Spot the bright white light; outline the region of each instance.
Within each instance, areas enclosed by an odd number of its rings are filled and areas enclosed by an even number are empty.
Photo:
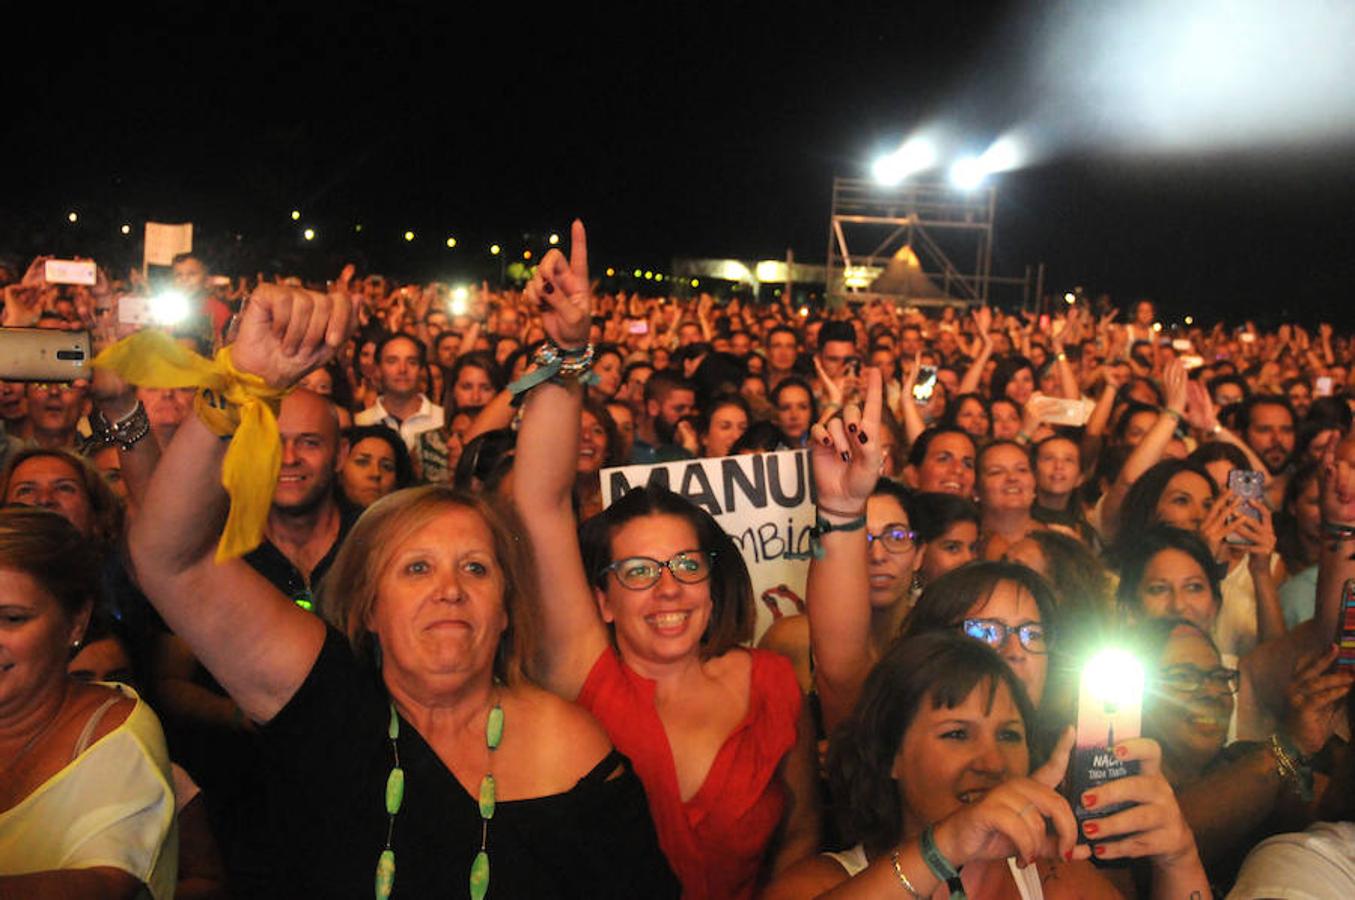
[[[808,307],[804,306],[799,308],[798,313],[802,318],[808,316],[809,312]]]
[[[466,314],[469,292],[465,286],[460,286],[455,288],[451,292],[451,297],[449,308],[452,315],[461,315]]]
[[[980,157],[969,156],[960,159],[953,163],[949,170],[949,179],[954,186],[962,190],[972,190],[980,186],[988,173]]]
[[[306,228],[303,232],[303,236],[306,241],[313,241],[316,235],[315,229],[310,228]]]
[[[300,210],[292,210],[290,214],[292,220],[295,221],[299,220],[301,216]]]
[[[497,244],[492,244],[489,249],[490,254],[498,256],[501,252],[501,246]]]
[[[1100,3],[1045,3],[1044,20],[1029,23],[1030,33],[1042,37],[1028,45],[1031,70],[1025,90],[1041,99],[1031,127],[1065,145],[1080,145],[1135,154],[1240,148],[1250,151],[1318,142],[1355,134],[1355,5],[1329,0],[1193,0],[1108,0]]]
[[[559,234],[553,233],[549,235],[548,243],[552,246],[558,245],[560,241]]]
[[[120,229],[121,234],[125,235],[129,235],[132,229],[130,224],[123,224]]]
[[[412,242],[415,238],[415,233],[412,231],[405,231],[403,237],[406,242]]]
[[[1022,163],[1022,154],[1015,139],[1009,136],[1004,136],[996,141],[981,155],[980,160],[987,173],[993,173],[1009,171],[1019,167]]]
[[[457,247],[457,241],[455,237],[451,237],[449,236],[446,241],[446,245],[449,249]]]
[[[1067,292],[1064,296],[1064,300],[1067,304],[1071,305],[1076,302],[1076,296],[1071,292]]]
[[[879,183],[889,186],[897,185],[909,176],[932,166],[936,160],[936,150],[930,141],[920,137],[914,137],[905,142],[899,149],[876,160],[872,168],[872,174]]]
[[[1184,319],[1185,325],[1189,326],[1194,324],[1194,320],[1193,316],[1187,315]]]
[[[187,297],[178,291],[169,290],[151,297],[149,303],[152,318],[159,324],[169,326],[177,325],[189,316],[189,305]]]
[[[78,221],[78,215],[76,211],[72,211],[68,213],[67,218],[69,222],[73,224]]]
[[[1127,651],[1116,649],[1108,649],[1099,653],[1088,662],[1083,671],[1083,686],[1093,698],[1107,707],[1122,709],[1138,704],[1142,697],[1144,682],[1144,669],[1139,660]]]

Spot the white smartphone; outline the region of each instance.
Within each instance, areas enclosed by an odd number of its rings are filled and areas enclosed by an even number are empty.
[[[141,326],[151,326],[157,323],[152,311],[152,306],[150,298],[142,296],[132,296],[126,295],[119,298],[118,305],[118,317],[121,324]]]
[[[44,274],[45,280],[50,284],[64,284],[94,286],[97,281],[97,264],[92,260],[67,260],[54,259],[45,261]]]
[[[1041,419],[1049,424],[1074,427],[1079,427],[1085,424],[1088,417],[1088,411],[1085,404],[1081,400],[1064,398],[1046,397],[1041,400]]]

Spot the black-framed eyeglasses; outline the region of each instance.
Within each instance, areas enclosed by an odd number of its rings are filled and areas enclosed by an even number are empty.
[[[1181,693],[1199,693],[1207,684],[1214,689],[1232,694],[1237,692],[1240,681],[1239,670],[1222,667],[1207,671],[1192,665],[1185,664],[1165,668],[1158,675],[1156,680],[1159,685]]]
[[[984,642],[997,649],[1004,646],[1010,634],[1015,633],[1021,646],[1028,652],[1036,654],[1044,654],[1048,652],[1047,636],[1045,626],[1037,622],[1026,622],[1016,626],[1010,626],[1000,620],[979,618],[964,619],[962,626],[964,632],[969,636]]]
[[[645,590],[658,583],[666,567],[677,581],[687,584],[699,583],[708,579],[712,572],[714,552],[693,549],[679,552],[666,562],[643,556],[630,557],[613,562],[602,570],[602,574],[613,573],[622,586],[632,590]]]
[[[879,533],[872,533],[866,530],[866,539],[868,548],[877,540],[881,541],[886,550],[893,553],[903,553],[915,546],[917,533],[897,523],[887,524]]]

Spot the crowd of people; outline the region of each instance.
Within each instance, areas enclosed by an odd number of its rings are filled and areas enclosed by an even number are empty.
[[[95,285],[47,284],[42,257],[3,289],[3,327],[88,331],[100,355],[88,376],[64,382],[0,381],[0,889],[1,897],[575,897],[1338,897],[1355,895],[1355,767],[1350,731],[1355,597],[1355,340],[1329,328],[1163,324],[1151,300],[1118,310],[1077,297],[1047,314],[871,302],[815,311],[778,301],[627,295],[590,281],[584,227],[575,222],[567,251],[550,250],[522,289],[406,284],[346,269],[324,286],[294,279],[212,280],[202,259],[186,254],[172,268],[191,315],[160,327],[125,323],[123,302],[146,288],[99,275]],[[804,611],[758,632],[749,569],[737,545],[705,510],[663,487],[638,486],[605,506],[598,473],[608,466],[807,450],[817,508]],[[1141,731],[1103,748],[1135,773],[1080,793],[1067,789],[1082,664],[1106,645],[1130,650],[1145,670]]]

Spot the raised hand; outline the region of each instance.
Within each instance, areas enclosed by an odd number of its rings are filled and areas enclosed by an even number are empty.
[[[1179,414],[1183,414],[1187,405],[1188,391],[1188,377],[1186,368],[1180,359],[1173,359],[1167,365],[1163,374],[1163,385],[1165,397],[1165,408]]]
[[[1355,440],[1347,439],[1340,441],[1331,441],[1323,455],[1323,463],[1319,477],[1322,520],[1329,523],[1355,526]]]
[[[1094,839],[1093,854],[1101,860],[1147,857],[1161,870],[1182,863],[1198,866],[1194,837],[1177,803],[1174,792],[1161,773],[1161,748],[1154,740],[1135,737],[1118,743],[1114,749],[1120,760],[1139,762],[1140,774],[1115,780],[1084,793],[1081,804],[1088,809],[1104,808],[1119,803],[1137,804],[1130,808],[1106,817],[1085,820],[1081,828],[1088,838]]]
[[[592,295],[588,272],[586,233],[582,221],[576,220],[572,223],[570,255],[568,261],[558,249],[548,251],[523,293],[524,299],[537,306],[541,314],[543,327],[550,339],[562,348],[571,350],[587,344],[591,325]]]
[[[1200,537],[1206,542],[1215,560],[1222,561],[1229,555],[1227,545],[1223,538],[1234,529],[1234,520],[1243,501],[1239,496],[1230,491],[1224,491],[1213,503],[1198,530]]]
[[[976,804],[964,806],[935,826],[934,834],[938,849],[955,867],[977,860],[995,860],[1015,856],[1024,864],[1039,859],[1086,857],[1092,852],[1086,845],[1077,845],[1077,825],[1072,809],[1056,788],[1063,779],[1075,741],[1073,729],[1067,727],[1046,763],[1028,777],[1012,778],[992,789]]]
[[[1313,755],[1320,751],[1333,734],[1343,700],[1355,684],[1355,671],[1344,667],[1328,673],[1339,652],[1337,646],[1331,645],[1299,658],[1286,694],[1287,710],[1284,722],[1284,731],[1303,754]]]
[[[842,407],[844,400],[844,392],[843,387],[832,379],[823,367],[817,353],[813,354],[812,358],[815,369],[828,401],[824,406],[826,412],[831,412]]]
[[[349,285],[355,269],[351,264],[346,266],[328,294],[280,285],[261,283],[249,297],[241,313],[238,335],[231,352],[232,363],[241,371],[258,376],[274,389],[290,387],[312,370],[329,360],[349,338],[356,326],[356,307],[350,302]]]
[[[862,512],[878,478],[882,462],[881,426],[882,376],[877,368],[866,369],[866,398],[864,409],[849,404],[843,410],[841,418],[833,418],[825,424],[815,424],[811,430],[813,469],[818,505],[825,512],[854,516]]]
[[[990,339],[989,333],[992,326],[993,318],[992,310],[986,306],[980,306],[971,313],[972,318],[976,329],[977,335],[982,342],[987,343]]]
[[[1185,417],[1188,424],[1193,428],[1205,434],[1211,434],[1218,423],[1216,412],[1212,399],[1209,395],[1207,387],[1201,381],[1188,381],[1186,389],[1187,399],[1185,409]]]

